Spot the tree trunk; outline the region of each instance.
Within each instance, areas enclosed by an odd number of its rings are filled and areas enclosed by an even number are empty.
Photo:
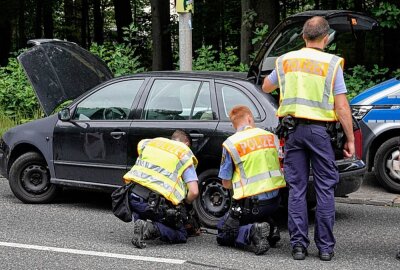
[[[0,64],[1,66],[5,66],[7,64],[12,43],[11,41],[12,35],[12,29],[10,21],[0,18]]]
[[[250,63],[250,59],[251,41],[250,43],[251,37],[251,25],[249,25],[249,23],[245,21],[246,17],[246,13],[250,10],[251,6],[250,0],[241,0],[241,9],[242,13],[241,26],[241,32],[240,53],[240,61],[245,64],[249,64]]]
[[[268,25],[268,32],[270,32],[276,27],[279,22],[280,19],[279,14],[279,0],[269,0],[267,1],[257,1],[256,8],[257,9],[255,9],[258,14],[257,19],[257,24],[260,25]]]
[[[131,9],[130,0],[113,0],[114,3],[115,17],[117,28],[117,40],[120,42],[124,41],[123,40],[123,32],[122,27],[128,27],[132,22],[132,13]]]
[[[77,42],[76,34],[75,31],[74,12],[74,7],[73,0],[64,0],[64,26],[63,26],[65,38],[69,41]]]
[[[161,0],[151,0],[152,26],[153,53],[152,54],[153,58],[152,67],[153,70],[172,70],[172,56],[171,39],[171,35],[169,27],[170,23],[170,15],[169,2]]]
[[[43,0],[37,0],[36,3],[36,10],[35,27],[35,38],[42,38],[42,17],[43,4]]]
[[[94,30],[94,42],[98,43],[99,44],[103,44],[104,40],[104,34],[103,29],[104,25],[103,16],[101,12],[101,0],[93,0],[93,4]]]
[[[321,9],[325,9],[328,10],[333,9],[337,9],[337,0],[321,0]]]
[[[25,18],[24,14],[25,10],[25,0],[19,0],[18,19],[18,38],[17,49],[25,47],[27,43],[27,38],[25,32]]]
[[[271,30],[276,27],[280,20],[279,11],[279,0],[271,0],[267,1],[258,1],[256,10],[258,14],[258,17],[257,22],[263,24],[267,24],[268,26],[269,31],[273,31]]]
[[[88,19],[88,0],[82,0],[81,3],[81,43],[82,47],[87,48],[88,48],[88,37],[87,39],[88,33],[90,31],[87,31]]]
[[[53,37],[54,28],[53,17],[53,0],[44,0],[43,5],[43,21],[44,37],[52,39]]]

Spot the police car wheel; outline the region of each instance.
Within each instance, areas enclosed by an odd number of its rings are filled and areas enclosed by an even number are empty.
[[[381,185],[386,189],[393,192],[400,193],[400,171],[396,163],[400,161],[399,156],[400,156],[399,145],[399,137],[395,137],[388,140],[381,145],[378,149],[375,156],[374,161],[374,170],[377,178]]]
[[[58,187],[50,183],[50,174],[45,161],[41,155],[35,152],[28,152],[17,158],[10,168],[9,181],[10,187],[14,195],[20,200],[25,203],[46,203],[52,201],[57,194]]]
[[[224,215],[229,209],[231,202],[230,195],[229,191],[223,188],[221,181],[218,177],[218,169],[211,169],[203,172],[198,176],[199,180],[199,194],[198,198],[194,201],[194,208],[196,211],[202,224],[207,227],[214,228],[216,227],[218,222]]]

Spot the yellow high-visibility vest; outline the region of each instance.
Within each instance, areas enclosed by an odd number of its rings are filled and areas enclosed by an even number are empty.
[[[138,145],[138,150],[139,156],[130,171],[123,176],[125,182],[134,182],[160,194],[177,206],[187,196],[187,189],[186,185],[182,179],[183,172],[191,165],[197,166],[197,160],[188,146],[183,143],[164,138],[149,139],[141,140]]]
[[[344,62],[343,58],[311,48],[303,48],[303,49],[287,53],[279,57],[276,62],[276,68],[280,90],[280,105],[277,113],[278,117],[283,117],[287,115],[291,115],[297,118],[302,118],[323,121],[338,121],[334,109],[334,101],[333,88],[336,74],[339,66],[343,66]]]
[[[259,194],[285,187],[286,185],[280,166],[277,147],[280,145],[275,135],[259,128],[250,128],[238,132],[231,136],[223,143],[223,147],[229,152],[235,165],[232,181],[233,191],[233,198],[237,200]]]

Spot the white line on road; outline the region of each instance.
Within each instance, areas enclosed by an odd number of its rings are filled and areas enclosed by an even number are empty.
[[[0,246],[12,247],[17,248],[31,249],[45,251],[50,251],[55,252],[75,254],[84,255],[104,257],[116,258],[132,260],[136,260],[152,262],[166,263],[175,264],[182,264],[186,262],[185,260],[173,259],[142,256],[129,255],[113,253],[99,252],[87,250],[70,249],[44,246],[32,245],[23,244],[6,242],[0,242]]]

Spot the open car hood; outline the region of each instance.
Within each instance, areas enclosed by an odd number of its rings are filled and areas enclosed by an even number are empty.
[[[263,70],[263,66],[272,66],[277,56],[269,57],[269,53],[275,44],[275,40],[281,35],[283,31],[288,29],[292,26],[303,24],[308,19],[314,16],[322,16],[329,22],[330,28],[338,32],[349,32],[368,31],[374,29],[378,26],[378,22],[374,18],[362,13],[344,10],[316,10],[312,11],[307,11],[290,16],[278,24],[278,25],[267,37],[256,56],[250,67],[247,77],[259,84],[260,77],[266,74],[260,74],[269,70]],[[269,62],[271,63],[263,63],[263,61]]]
[[[24,69],[44,111],[48,115],[52,113],[59,105],[66,101],[75,99],[86,91],[103,82],[113,78],[112,74],[105,63],[99,58],[74,43],[57,40],[42,39],[38,40],[30,40],[27,44],[33,44],[34,46],[18,56],[18,60]]]

